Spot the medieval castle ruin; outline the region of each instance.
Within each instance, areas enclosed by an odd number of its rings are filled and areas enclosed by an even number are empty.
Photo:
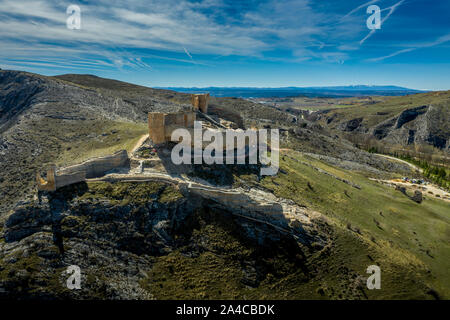
[[[195,110],[199,110],[205,114],[207,113],[209,98],[210,98],[209,93],[205,94],[192,94],[191,97],[191,102],[194,109]]]
[[[139,160],[142,167],[142,160],[128,154],[127,150],[121,150],[112,155],[90,159],[79,164],[57,169],[55,165],[51,165],[47,171],[47,176],[45,181],[38,172],[36,176],[38,190],[51,192],[65,186],[95,178],[104,179],[109,182],[120,181],[163,181],[175,185],[182,194],[187,197],[194,196],[208,199],[221,204],[232,210],[232,214],[268,225],[284,233],[292,234],[302,241],[310,241],[302,238],[304,227],[311,224],[310,219],[305,210],[299,207],[292,202],[277,198],[272,194],[256,189],[245,190],[240,188],[232,189],[208,185],[195,181],[182,179],[157,171],[147,175],[140,175],[135,172],[130,174],[131,162]],[[201,95],[192,95],[192,109],[173,113],[150,112],[148,116],[149,136],[153,145],[164,144],[171,141],[171,133],[178,128],[193,129],[197,111],[202,112],[202,116],[209,118],[204,114],[208,107],[209,94]],[[106,175],[118,169],[126,169],[127,174],[113,175]],[[225,135],[225,130],[215,129],[211,131]]]
[[[192,94],[191,96],[192,110],[172,113],[150,112],[148,116],[149,136],[155,145],[167,142],[171,140],[171,135],[173,131],[179,128],[192,128],[196,119],[196,112],[200,111],[205,114],[207,113],[209,98],[209,94]]]
[[[53,191],[64,186],[84,181],[87,179],[100,177],[112,170],[125,167],[129,164],[129,157],[126,150],[122,150],[112,155],[90,159],[82,163],[64,168],[57,169],[55,165],[51,165],[47,170],[47,176],[45,181],[37,172],[36,179],[38,190],[45,191]],[[209,98],[209,94],[191,94],[192,109],[187,111],[182,111],[174,113],[149,112],[148,116],[149,136],[154,144],[160,144],[170,141],[172,132],[178,128],[192,128],[196,119],[196,112],[200,111],[203,113],[207,113]]]

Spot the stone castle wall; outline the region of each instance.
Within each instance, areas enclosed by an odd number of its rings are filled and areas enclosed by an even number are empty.
[[[126,150],[122,150],[117,152],[112,155],[90,159],[80,164],[75,165],[64,168],[62,168],[57,171],[57,175],[61,176],[66,175],[74,174],[78,172],[85,172],[87,178],[95,178],[101,176],[103,176],[106,172],[119,167],[123,167],[127,164],[128,160],[128,154]]]
[[[38,172],[36,176],[37,185],[39,190],[52,191],[64,186],[83,181],[87,179],[99,177],[111,170],[120,167],[124,167],[129,161],[128,155],[126,150],[122,150],[112,155],[88,160],[82,163],[57,170],[53,164],[47,171],[47,180],[43,179]],[[167,142],[171,140],[171,136],[173,131],[179,128],[184,128],[188,129],[193,128],[197,110],[207,113],[209,98],[209,94],[192,94],[191,99],[193,110],[173,113],[150,112],[148,116],[149,136],[155,145]]]
[[[207,94],[191,94],[191,101],[192,105],[194,108],[194,110],[199,110],[204,113],[206,114],[208,109],[208,105],[210,96],[208,92]]]
[[[55,175],[56,167],[52,164],[47,170],[47,176],[45,181],[38,172],[36,175],[36,179],[38,190],[45,191],[55,191],[56,189],[56,182]]]
[[[127,150],[122,150],[112,155],[90,159],[82,163],[57,170],[55,166],[51,165],[47,172],[47,180],[44,180],[38,173],[36,177],[38,189],[45,191],[53,191],[64,186],[84,181],[89,178],[96,178],[104,175],[109,171],[117,168],[124,167],[128,164],[129,160]]]
[[[196,119],[195,112],[191,111],[186,112],[172,113],[167,113],[151,112],[148,114],[149,136],[154,144],[159,144],[164,143],[170,141],[172,132],[179,128],[192,128]]]
[[[192,128],[196,119],[196,111],[199,110],[206,114],[209,100],[209,93],[207,94],[191,94],[191,101],[193,109],[192,111],[184,111],[171,113],[149,112],[148,116],[149,136],[154,144],[159,144],[167,142],[171,140],[171,135],[173,131],[179,128]]]

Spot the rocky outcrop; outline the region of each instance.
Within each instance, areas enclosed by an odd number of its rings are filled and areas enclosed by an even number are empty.
[[[400,128],[406,123],[415,120],[418,116],[423,114],[428,110],[428,106],[422,106],[414,108],[405,110],[406,111],[401,112],[397,119],[395,127],[396,129]]]
[[[449,146],[449,142],[448,137],[450,133],[448,126],[439,124],[447,118],[448,118],[448,110],[442,106],[425,105],[404,110],[398,115],[388,119],[370,129],[370,133],[378,139],[386,141],[387,143],[403,145],[429,145],[444,150],[448,150]]]
[[[0,133],[6,130],[10,121],[17,118],[21,113],[29,109],[34,104],[40,100],[44,99],[43,94],[46,89],[46,81],[40,77],[34,76],[24,73],[20,73],[13,71],[0,71]]]
[[[423,199],[422,194],[422,192],[418,190],[415,190],[414,194],[411,198],[411,200],[412,200],[420,204],[421,203]]]
[[[342,123],[341,127],[343,131],[346,131],[350,132],[355,130],[359,128],[360,127],[363,120],[363,119],[361,116],[360,118],[356,118],[344,123]],[[330,122],[332,121],[330,117]]]
[[[384,121],[371,130],[373,136],[380,140],[386,137],[392,129],[396,123],[397,119],[395,116],[394,118],[388,119]]]
[[[311,242],[325,246],[324,240],[319,237],[312,239],[307,231],[310,228],[314,228],[313,220],[320,218],[320,213],[300,207],[290,200],[280,199],[269,193],[262,190],[251,188],[247,190],[240,188],[233,188],[220,187],[172,177],[170,175],[159,173],[143,175],[110,175],[103,178],[96,179],[95,181],[118,182],[135,182],[146,183],[150,181],[167,183],[177,186],[178,190],[188,199],[206,199],[222,209],[230,212],[230,214],[234,215],[271,226],[279,231],[293,236],[299,241],[306,245],[310,245]]]
[[[388,119],[379,124],[372,129],[372,133],[375,137],[379,139],[383,139],[389,136],[402,135],[407,135],[405,141],[408,145],[414,142],[414,133],[416,130],[407,129],[401,130],[404,125],[414,120],[421,115],[427,112],[429,106],[421,106],[419,107],[413,108],[405,110],[398,115],[394,117]]]
[[[420,204],[422,201],[423,200],[422,193],[420,190],[415,190],[413,196],[408,195],[407,190],[406,192],[406,187],[400,185],[396,185],[395,188],[398,192],[399,191],[405,195],[410,199]]]
[[[0,296],[28,298],[58,298],[153,299],[152,290],[141,286],[142,281],[147,281],[147,273],[158,258],[180,250],[186,255],[198,255],[205,251],[212,251],[219,255],[228,254],[226,250],[209,245],[211,234],[199,235],[199,219],[205,219],[215,225],[219,224],[233,231],[234,237],[242,238],[242,242],[260,250],[273,251],[278,256],[285,250],[283,242],[291,242],[289,255],[301,257],[309,251],[314,252],[323,248],[323,244],[327,243],[326,226],[320,218],[312,216],[297,220],[297,224],[285,225],[292,230],[283,230],[277,222],[283,220],[281,212],[272,215],[273,224],[258,219],[265,215],[270,215],[275,204],[270,202],[265,194],[252,194],[253,203],[246,207],[240,201],[236,202],[235,193],[215,192],[210,189],[204,190],[194,186],[179,193],[173,184],[159,180],[135,182],[92,182],[90,187],[83,183],[65,187],[53,193],[42,194],[40,200],[19,204],[9,216],[1,233],[5,241],[0,243]],[[260,255],[242,262],[242,282],[256,287],[269,271],[261,266]],[[64,271],[70,265],[78,265],[82,271],[81,290],[68,290],[65,283],[67,276]],[[302,212],[291,212],[291,218],[300,217]],[[299,260],[294,265],[298,268],[304,268]],[[240,257],[238,252],[229,252],[234,256]],[[280,208],[288,205],[281,203]],[[302,236],[300,240],[294,234]]]

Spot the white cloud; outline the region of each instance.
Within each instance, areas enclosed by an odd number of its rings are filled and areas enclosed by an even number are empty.
[[[364,29],[364,20],[349,16],[363,7],[379,1],[372,0],[351,10],[344,18],[330,10],[319,10],[311,0],[285,0],[247,1],[229,3],[224,0],[201,0],[197,1],[177,0],[130,0],[126,1],[112,0],[100,0],[95,3],[78,4],[81,8],[81,30],[67,30],[66,25],[66,7],[71,3],[54,0],[0,0],[0,63],[9,64],[14,57],[31,66],[31,62],[64,65],[71,67],[121,68],[126,67],[151,69],[150,65],[155,59],[207,66],[218,59],[204,57],[213,55],[220,57],[232,55],[272,60],[282,59],[297,62],[312,60],[339,63],[350,58],[349,53],[357,50],[356,45]],[[383,22],[387,20],[403,1],[385,9],[389,11]],[[277,51],[283,51],[280,56]]]
[[[367,59],[367,61],[374,62],[381,61],[398,55],[404,53],[410,52],[418,49],[431,47],[445,43],[450,41],[450,34],[447,34],[440,37],[434,41],[433,42],[417,44],[413,45],[413,47],[408,48],[399,50],[385,56],[375,58]]]
[[[395,11],[404,1],[405,0],[402,0],[387,8],[382,9],[381,11],[389,10],[388,14],[382,19],[381,20],[381,25],[383,25]],[[376,29],[372,29],[367,35],[367,36],[363,38],[360,42],[360,46],[361,45],[369,38],[375,33]]]
[[[362,4],[357,7],[353,9],[345,15],[342,19],[344,19],[356,12],[363,8],[367,8],[368,6],[376,3],[380,1],[381,0],[372,0],[367,2],[363,4]]]
[[[193,60],[192,56],[191,55],[186,48],[183,48],[187,56],[192,60]]]
[[[0,0],[0,39],[15,39],[19,42],[32,44],[48,42],[83,47],[91,45],[150,49],[180,52],[180,48],[190,47],[190,52],[197,54],[260,56],[265,52],[282,47],[295,49],[307,45],[317,36],[326,35],[325,28],[320,25],[325,15],[312,11],[308,0],[269,1],[243,11],[241,17],[226,17],[221,20],[215,18],[223,14],[225,4],[218,0],[207,0],[196,2],[181,0],[155,1],[143,2],[135,0],[127,1],[100,1],[95,4],[81,4],[81,30],[68,30],[65,26],[66,16],[65,11],[66,5],[58,1],[12,0]]]

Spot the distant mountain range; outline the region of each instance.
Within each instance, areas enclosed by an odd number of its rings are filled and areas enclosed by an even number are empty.
[[[371,95],[394,96],[398,96],[424,92],[424,91],[389,85],[383,86],[356,85],[350,86],[311,87],[291,87],[269,88],[241,87],[208,87],[202,88],[194,87],[190,88],[182,87],[165,87],[160,89],[167,89],[185,93],[196,93],[209,92],[212,96],[221,97],[257,98],[280,97],[304,96],[311,97],[346,97]]]

